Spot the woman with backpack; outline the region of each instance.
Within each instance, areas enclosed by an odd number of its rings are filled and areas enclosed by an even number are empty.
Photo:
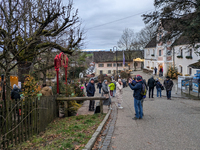
[[[157,93],[157,97],[159,97],[159,94],[161,98],[162,96],[162,88],[161,90],[162,86],[162,85],[158,79],[156,79],[156,85]]]

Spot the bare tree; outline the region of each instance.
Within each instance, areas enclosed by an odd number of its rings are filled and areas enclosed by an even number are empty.
[[[4,70],[6,77],[6,82],[8,88],[10,81],[10,71],[18,65],[18,72],[19,80],[23,82],[24,73],[25,74],[29,73],[30,68],[31,64],[35,61],[37,55],[46,51],[47,49],[52,48],[56,49],[68,54],[72,54],[74,52],[73,47],[79,47],[81,43],[83,33],[80,26],[80,21],[78,15],[78,10],[73,10],[73,1],[69,0],[68,6],[63,6],[60,0],[36,0],[38,1],[31,0],[25,1],[27,0],[2,0],[0,3],[0,47],[2,51],[0,55],[0,67]],[[9,97],[10,91],[9,87],[7,90],[7,97]]]
[[[133,42],[135,37],[134,36],[134,31],[128,28],[126,28],[123,32],[122,36],[121,37],[117,43],[119,48],[123,50],[131,50],[131,45]]]

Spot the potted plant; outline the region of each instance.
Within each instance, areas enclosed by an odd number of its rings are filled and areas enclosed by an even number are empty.
[[[177,58],[184,58],[182,57],[184,56],[181,55],[177,56]]]
[[[186,56],[186,59],[192,59],[192,56]]]

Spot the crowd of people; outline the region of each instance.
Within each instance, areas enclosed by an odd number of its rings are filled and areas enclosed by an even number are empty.
[[[169,78],[171,77],[167,76],[162,85],[158,78],[156,79],[155,80],[153,76],[146,81],[141,75],[136,75],[135,78],[129,78],[128,80],[128,84],[130,88],[134,91],[133,95],[134,99],[134,103],[135,115],[134,120],[141,119],[142,119],[144,115],[143,110],[143,103],[148,93],[150,99],[154,98],[154,88],[156,88],[157,92],[157,97],[162,97],[162,92],[165,88],[166,92],[167,100],[171,100],[171,92],[173,85],[173,81]],[[116,96],[118,109],[123,109],[122,105],[123,99],[123,83],[121,79],[118,79],[117,83],[114,79],[109,85],[107,80],[104,80],[102,84],[101,80],[97,85],[98,91],[101,96],[106,97],[106,99],[103,104],[108,106],[108,109],[112,109],[111,104],[111,99]],[[94,96],[96,91],[95,87],[94,80],[92,77],[89,82],[85,84],[86,88],[87,96],[90,97]],[[94,111],[95,101],[90,101],[89,107],[89,111]],[[157,73],[157,70],[154,72]]]

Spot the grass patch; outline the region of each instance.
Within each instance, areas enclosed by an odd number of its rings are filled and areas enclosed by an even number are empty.
[[[105,116],[105,114],[101,115],[102,114],[94,114],[96,115],[91,115],[75,116],[61,119],[59,118],[54,121],[54,122],[50,123],[45,132],[45,133],[35,136],[29,141],[23,143],[15,147],[10,148],[12,149],[36,149],[43,150],[54,149],[63,150],[70,149],[68,150],[75,149],[83,149],[85,145],[90,139],[100,123],[101,123]]]

